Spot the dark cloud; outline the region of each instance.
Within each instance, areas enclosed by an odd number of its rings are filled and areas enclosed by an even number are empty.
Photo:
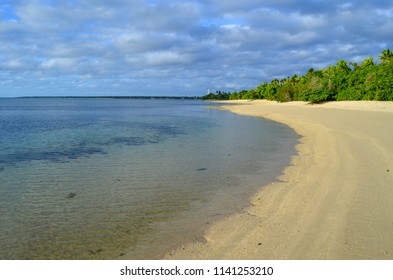
[[[5,96],[28,95],[98,95],[102,94],[153,95],[203,95],[207,88],[229,90],[254,87],[261,82],[275,78],[304,73],[310,67],[324,67],[341,59],[359,61],[371,55],[376,58],[383,48],[391,47],[393,35],[393,4],[389,1],[334,1],[254,0],[232,1],[206,0],[173,1],[153,0],[67,0],[29,0],[25,1],[3,1],[0,7],[0,95]]]

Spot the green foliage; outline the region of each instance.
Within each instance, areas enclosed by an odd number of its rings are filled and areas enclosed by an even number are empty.
[[[274,100],[279,102],[296,101],[306,101],[314,103],[318,103],[327,101],[356,100],[370,100],[393,101],[393,52],[388,49],[382,51],[380,56],[381,64],[374,63],[373,58],[369,57],[359,64],[342,60],[339,60],[336,65],[329,66],[325,69],[321,69],[315,70],[311,67],[306,74],[300,77],[296,75],[281,80],[275,79],[269,83],[267,82],[262,83],[254,89],[244,90],[232,93],[218,92],[203,97],[203,99],[263,99]]]
[[[236,100],[240,99],[239,96],[239,95],[235,90],[234,92],[230,94],[229,99],[230,100]]]
[[[210,93],[202,97],[203,100],[229,100],[231,95],[228,91],[228,93],[226,92],[216,91],[216,94]]]
[[[257,98],[258,97],[255,89],[249,89],[249,90],[244,93],[243,93],[242,97],[244,98],[242,99],[247,99],[252,100]]]
[[[381,53],[381,54],[380,58],[382,63],[388,63],[393,62],[393,52],[389,49],[385,50],[384,49]]]

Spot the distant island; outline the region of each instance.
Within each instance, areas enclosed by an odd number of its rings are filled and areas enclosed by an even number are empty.
[[[204,99],[225,100],[248,99],[266,99],[280,102],[297,101],[306,101],[314,103],[318,103],[328,101],[361,100],[393,101],[393,51],[388,49],[381,52],[379,64],[375,63],[371,56],[363,61],[359,64],[352,62],[347,62],[343,60],[339,60],[336,65],[329,66],[325,69],[315,70],[311,67],[306,74],[302,76],[296,75],[279,80],[274,78],[270,83],[266,82],[262,83],[255,88],[238,92],[230,92],[216,91],[216,93],[209,93],[201,98]]]

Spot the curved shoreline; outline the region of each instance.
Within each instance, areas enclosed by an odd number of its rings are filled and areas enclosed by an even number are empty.
[[[231,216],[214,224],[205,234],[206,241],[187,244],[166,255],[166,259],[393,259],[393,182],[393,144],[391,140],[393,133],[393,102],[336,102],[319,105],[311,105],[301,102],[292,102],[281,104],[275,102],[261,101],[246,102],[240,101],[223,107],[235,113],[266,118],[289,125],[301,136],[300,143],[296,147],[299,154],[292,159],[292,165],[284,169],[279,181],[267,186],[262,187],[252,200],[252,205],[243,212]]]

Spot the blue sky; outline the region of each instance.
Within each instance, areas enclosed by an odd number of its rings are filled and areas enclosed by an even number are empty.
[[[1,0],[0,5],[0,97],[26,96],[89,95],[204,95],[208,89],[229,91],[253,88],[262,82],[297,74],[304,74],[310,67],[319,68],[334,64],[340,59],[357,62],[372,55],[376,62],[382,49],[393,48],[393,2],[380,0],[366,1],[350,1],[242,0],[238,1],[200,0],[169,1],[137,0]]]

